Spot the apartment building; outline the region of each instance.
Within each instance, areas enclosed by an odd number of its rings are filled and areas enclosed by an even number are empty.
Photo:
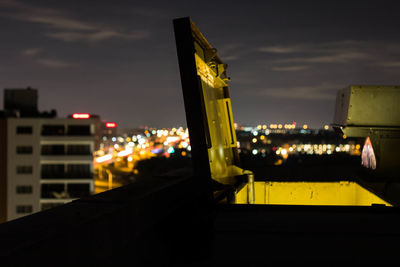
[[[8,221],[36,212],[64,204],[78,198],[90,195],[94,192],[93,169],[93,153],[95,146],[95,138],[97,118],[91,118],[88,113],[81,116],[71,116],[67,118],[58,118],[48,113],[33,112],[29,114],[12,110],[5,110],[0,121],[0,222]],[[18,89],[20,94],[22,90],[33,90],[31,89]]]

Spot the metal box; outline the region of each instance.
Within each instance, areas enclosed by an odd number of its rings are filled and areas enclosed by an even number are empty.
[[[353,85],[338,91],[336,101],[334,120],[334,124],[338,126],[356,126],[379,127],[395,127],[400,126],[400,86],[385,86],[363,85]]]

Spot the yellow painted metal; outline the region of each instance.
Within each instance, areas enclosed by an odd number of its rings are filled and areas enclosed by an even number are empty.
[[[398,104],[400,101],[400,86],[365,85],[352,85],[337,92],[334,120],[334,124],[343,127],[349,126],[390,127],[400,127],[400,105]]]
[[[255,200],[254,204],[265,204],[266,202],[266,189],[267,183],[263,182],[254,182],[255,194]]]
[[[238,192],[236,192],[235,197],[235,204],[247,204],[249,203],[248,198],[248,184],[247,184]]]
[[[226,73],[226,65],[221,63],[217,58],[208,55],[216,52],[212,49],[203,47],[199,44],[195,43],[196,52],[194,53],[197,71],[197,75],[200,76],[204,107],[206,112],[207,124],[209,135],[208,153],[212,179],[224,184],[234,184],[234,176],[245,174],[244,170],[235,165],[235,159],[234,150],[237,146],[237,142],[230,98],[227,96],[228,88]]]
[[[344,181],[346,182],[255,182],[255,204],[297,205],[324,205],[347,206],[369,206],[373,204],[383,204],[388,206],[392,206],[390,204],[354,182]],[[236,194],[236,204],[248,204],[248,191],[247,185]]]

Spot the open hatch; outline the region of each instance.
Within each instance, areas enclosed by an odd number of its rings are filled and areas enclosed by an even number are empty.
[[[217,50],[207,40],[190,18],[174,19],[174,26],[177,50],[186,115],[190,138],[194,170],[202,179],[211,181],[210,185],[215,199],[238,204],[321,205],[348,205],[353,206],[378,204],[391,205],[386,201],[380,198],[367,189],[353,181],[321,182],[292,181],[284,182],[270,181],[268,177],[264,177],[255,182],[253,173],[240,167],[235,129],[229,89],[229,78],[227,74],[227,66],[218,55]]]

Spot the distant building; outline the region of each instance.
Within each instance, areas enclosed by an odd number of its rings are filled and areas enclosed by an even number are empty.
[[[38,115],[38,109],[37,105],[38,101],[38,95],[37,90],[29,87],[25,89],[4,89],[4,109],[7,111],[16,113],[20,116],[34,116]]]
[[[55,111],[49,113],[45,112],[41,113],[37,110],[37,101],[37,93],[36,89],[6,89],[4,94],[13,95],[18,97],[5,97],[4,110],[1,115],[0,122],[0,222],[4,222],[72,201],[74,199],[89,195],[94,192],[93,171],[93,153],[95,146],[95,123],[97,119],[88,117],[79,119],[69,118],[56,118]],[[19,98],[25,99],[19,103]]]
[[[113,137],[117,136],[118,132],[117,133],[118,128],[117,127],[117,123],[115,122],[106,122],[101,125],[102,138],[103,137],[107,137],[105,138],[110,139]],[[103,139],[102,141],[104,141]]]

